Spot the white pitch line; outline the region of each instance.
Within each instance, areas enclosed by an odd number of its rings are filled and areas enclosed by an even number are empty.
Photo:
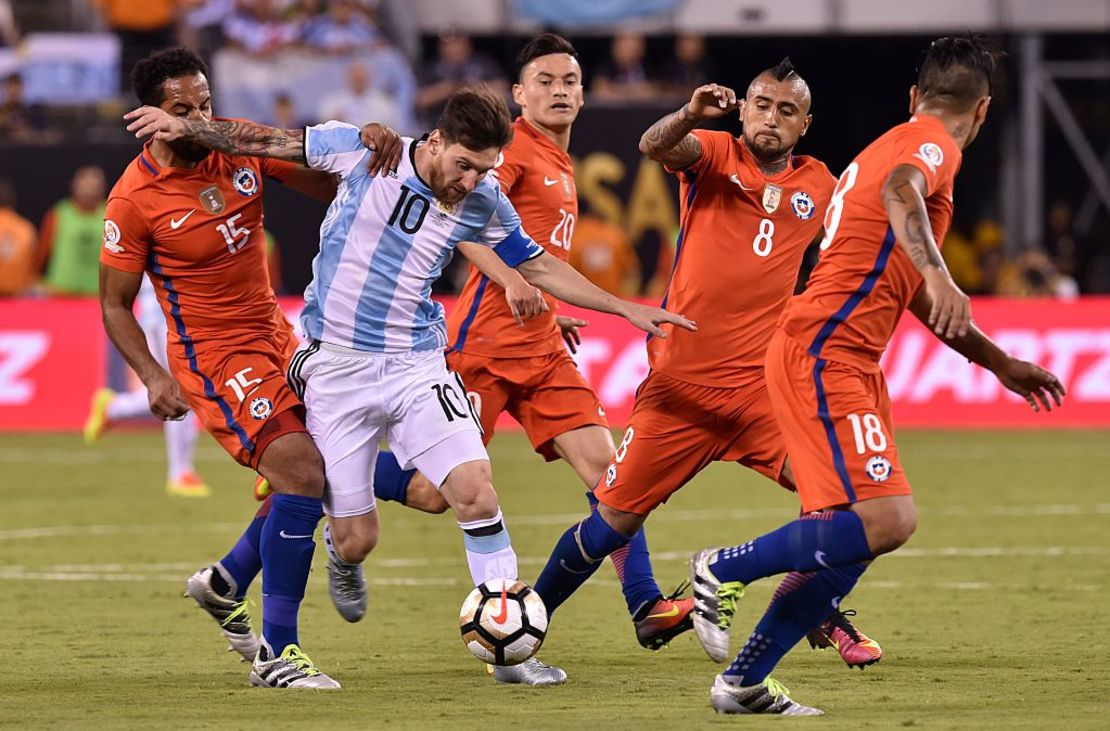
[[[0,567],[0,581],[75,582],[79,581],[102,582],[159,582],[180,584],[183,580],[181,575],[126,573],[34,571],[25,571],[19,566]],[[928,588],[953,591],[1008,591],[1026,589],[1030,585],[1014,583],[976,582],[938,582],[870,581],[865,578],[859,589],[892,590],[904,590],[908,588]],[[438,587],[455,587],[467,583],[457,578],[449,577],[394,577],[386,578],[370,577],[368,583],[375,586]],[[1096,584],[1063,584],[1055,588],[1065,591],[1094,592],[1102,590],[1103,586]],[[619,583],[613,579],[595,578],[586,583],[584,587],[605,587],[610,589]],[[747,589],[767,593],[775,586],[775,582],[759,582]]]

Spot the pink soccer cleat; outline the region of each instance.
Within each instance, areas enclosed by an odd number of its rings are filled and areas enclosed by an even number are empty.
[[[817,649],[835,647],[846,664],[850,667],[864,668],[880,661],[882,657],[882,650],[879,644],[855,628],[847,617],[856,615],[855,610],[837,611],[806,636],[812,648]]]

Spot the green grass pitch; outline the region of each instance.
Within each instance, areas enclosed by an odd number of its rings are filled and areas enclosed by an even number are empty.
[[[717,670],[688,634],[657,655],[637,646],[612,569],[607,566],[558,612],[540,657],[571,674],[566,686],[544,689],[497,687],[459,641],[457,611],[470,586],[459,532],[450,515],[426,516],[390,503],[382,507],[382,543],[367,565],[371,586],[369,614],[359,625],[344,624],[329,602],[319,546],[302,615],[302,645],[345,689],[331,694],[250,689],[247,666],[226,652],[213,622],[180,595],[190,572],[222,556],[253,512],[249,475],[204,436],[197,466],[216,491],[210,500],[181,500],[163,494],[164,460],[160,433],[110,434],[97,448],[84,448],[76,436],[0,436],[0,625],[5,661],[0,672],[0,725],[77,727],[368,728],[719,728],[767,722],[763,719],[716,717],[708,706],[708,689]],[[800,702],[824,708],[826,717],[803,721],[807,727],[1106,728],[1110,699],[1107,625],[1110,618],[1110,436],[1105,432],[1007,433],[904,432],[899,438],[904,464],[916,488],[921,517],[918,533],[900,553],[878,560],[844,606],[858,609],[857,625],[884,645],[885,659],[863,673],[848,670],[835,654],[795,647],[775,674]],[[685,578],[687,554],[703,546],[741,543],[793,517],[797,503],[791,495],[737,465],[714,465],[653,516],[646,524],[658,579],[666,591]],[[491,445],[495,479],[525,580],[534,580],[558,534],[586,511],[582,486],[564,464],[544,465],[519,434],[502,434]],[[737,650],[766,604],[773,586],[768,580],[751,586],[739,612],[732,642]]]

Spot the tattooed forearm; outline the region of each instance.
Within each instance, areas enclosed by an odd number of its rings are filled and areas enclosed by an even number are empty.
[[[920,176],[921,172],[911,169],[903,170],[901,165],[888,179],[882,190],[883,200],[895,238],[909,256],[916,269],[922,271],[928,267],[935,267],[945,271],[945,266],[932,232],[922,191],[924,180],[914,180],[914,176]]]
[[[912,210],[906,215],[904,226],[906,238],[905,242],[915,265],[919,270],[928,265],[939,267],[942,265],[942,259],[939,252],[931,239],[931,232],[927,228],[927,221],[921,212],[917,210]]]
[[[304,163],[304,130],[284,130],[251,122],[233,121],[204,121],[186,120],[185,125],[185,137],[191,141],[214,150],[226,153],[262,157],[270,157]]]
[[[685,167],[696,161],[701,154],[701,146],[699,140],[689,133],[699,124],[689,113],[686,104],[680,110],[664,117],[656,122],[642,135],[639,146],[641,153],[673,167]]]

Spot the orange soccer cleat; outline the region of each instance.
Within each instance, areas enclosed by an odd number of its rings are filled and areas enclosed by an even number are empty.
[[[654,651],[661,650],[675,637],[693,627],[693,622],[690,615],[694,607],[693,597],[678,598],[688,585],[684,584],[668,597],[660,598],[642,619],[634,622],[637,640],[644,648]]]
[[[209,497],[211,494],[211,489],[197,474],[191,471],[185,471],[175,478],[168,481],[166,486],[166,490],[169,495],[180,497]]]
[[[864,668],[880,661],[882,657],[882,650],[879,644],[855,628],[847,617],[856,615],[855,610],[837,611],[806,636],[812,648],[817,649],[835,647],[846,664],[850,667]]]
[[[259,474],[256,476],[253,489],[254,497],[257,501],[263,501],[271,494],[272,490],[270,484],[266,478]]]

